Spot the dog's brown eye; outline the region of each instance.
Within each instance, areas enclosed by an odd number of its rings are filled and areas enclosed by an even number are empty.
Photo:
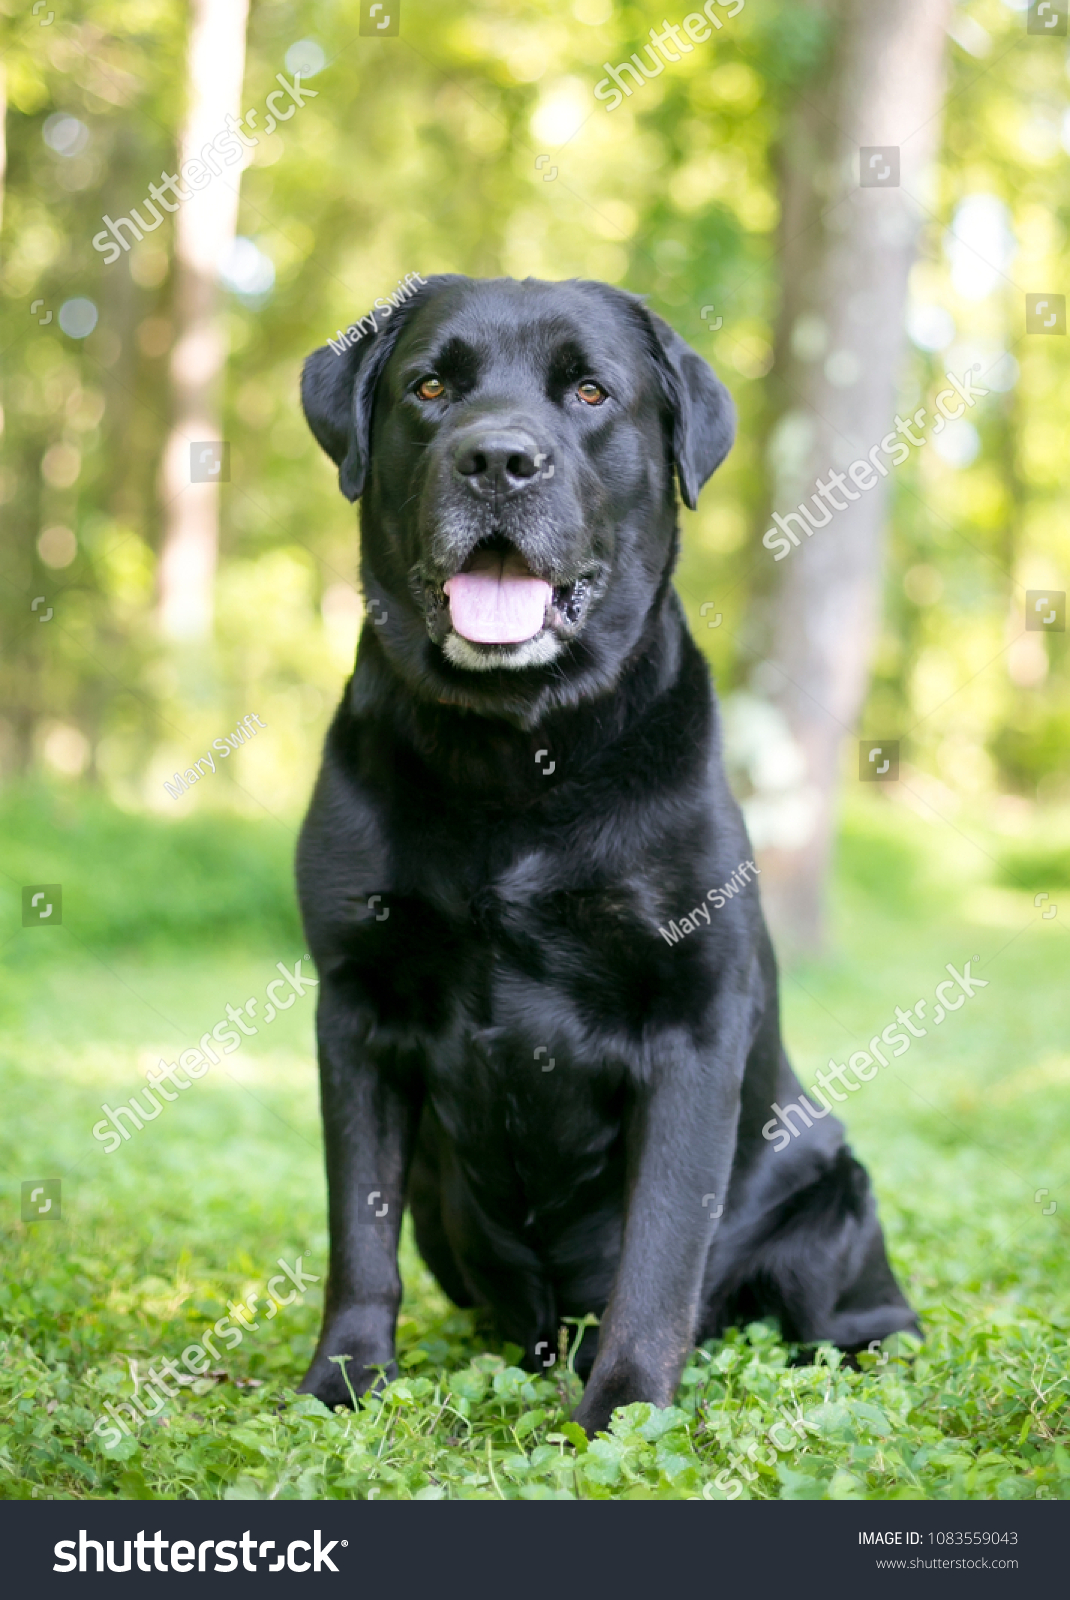
[[[423,400],[434,400],[440,398],[445,392],[445,384],[436,376],[432,375],[424,379],[416,390],[417,395]]]
[[[598,383],[591,381],[585,381],[578,386],[577,391],[579,398],[589,405],[600,405],[607,397],[607,393]]]

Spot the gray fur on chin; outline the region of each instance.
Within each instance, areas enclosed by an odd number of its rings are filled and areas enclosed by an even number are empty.
[[[458,668],[475,671],[488,671],[500,669],[519,669],[546,664],[556,658],[562,647],[560,640],[551,632],[544,630],[532,638],[517,645],[494,647],[492,651],[472,643],[454,631],[449,633],[442,646],[444,655]]]

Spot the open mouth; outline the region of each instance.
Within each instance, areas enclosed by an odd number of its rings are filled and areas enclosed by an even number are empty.
[[[459,572],[446,580],[436,594],[427,594],[429,630],[441,639],[444,623],[463,639],[475,645],[495,647],[523,645],[547,629],[564,638],[576,633],[585,613],[591,581],[583,577],[570,584],[555,584],[535,573],[520,550],[501,535],[494,535],[476,545]]]
[[[447,580],[443,587],[449,602],[451,624],[456,632],[471,642],[487,644],[517,644],[530,639],[542,629],[552,597],[552,586],[533,572],[522,554],[514,547],[496,548],[488,544],[477,546],[460,572]]]

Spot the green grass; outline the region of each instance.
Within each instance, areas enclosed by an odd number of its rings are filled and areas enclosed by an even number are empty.
[[[532,1378],[480,1317],[450,1307],[405,1238],[400,1380],[355,1413],[335,1414],[294,1393],[317,1332],[326,1243],[310,995],[275,1020],[111,1156],[90,1135],[103,1100],[115,1105],[144,1084],[144,1066],[186,1047],[303,953],[288,884],[291,843],[281,830],[219,819],[163,824],[45,793],[0,808],[6,875],[1,1034],[4,1270],[0,1298],[0,1497],[403,1498],[1066,1498],[1070,1493],[1070,1282],[1066,1220],[1070,1215],[1070,987],[1066,982],[1070,904],[1045,921],[1022,885],[1024,860],[1058,855],[1059,843],[1005,841],[961,820],[956,834],[874,800],[850,819],[841,850],[835,954],[784,977],[787,1044],[805,1084],[833,1053],[841,1060],[975,954],[989,986],[843,1106],[854,1148],[872,1171],[896,1268],[926,1324],[922,1346],[905,1341],[845,1371],[835,1351],[796,1367],[774,1328],[758,1323],[694,1353],[673,1408],[629,1407],[591,1444],[567,1420],[579,1383],[562,1365]],[[219,1318],[299,1254],[320,1282],[221,1356],[218,1366],[111,1449],[93,1426],[162,1357],[175,1360]],[[18,885],[63,881],[63,927],[20,930]],[[24,1224],[18,1219],[21,1180],[63,1177],[62,1220]]]

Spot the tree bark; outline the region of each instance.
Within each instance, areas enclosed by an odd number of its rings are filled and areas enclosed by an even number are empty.
[[[4,63],[0,58],[0,230],[2,227],[7,158],[6,143],[6,71]]]
[[[828,0],[831,53],[801,96],[781,152],[783,296],[773,376],[778,423],[772,432],[773,508],[784,516],[813,494],[817,481],[867,455],[894,428],[896,379],[903,352],[907,282],[919,227],[926,220],[924,174],[936,156],[950,0]],[[756,685],[782,712],[804,768],[796,795],[806,819],[792,841],[765,850],[763,891],[773,927],[790,948],[814,951],[824,941],[825,893],[834,835],[843,741],[856,738],[879,623],[883,533],[894,466],[887,475],[789,552],[775,567],[765,613],[769,645]],[[898,146],[900,161],[899,187],[860,187],[860,146]]]
[[[219,484],[191,482],[191,443],[221,441],[221,381],[227,350],[221,314],[219,276],[221,264],[236,235],[241,165],[224,168],[207,186],[179,205],[175,220],[175,341],[170,366],[173,420],[160,474],[164,534],[159,567],[159,615],[162,632],[171,639],[197,641],[211,632],[218,546]],[[180,143],[179,164],[199,158],[203,148],[224,130],[226,116],[240,117],[248,0],[193,0],[187,116]]]

